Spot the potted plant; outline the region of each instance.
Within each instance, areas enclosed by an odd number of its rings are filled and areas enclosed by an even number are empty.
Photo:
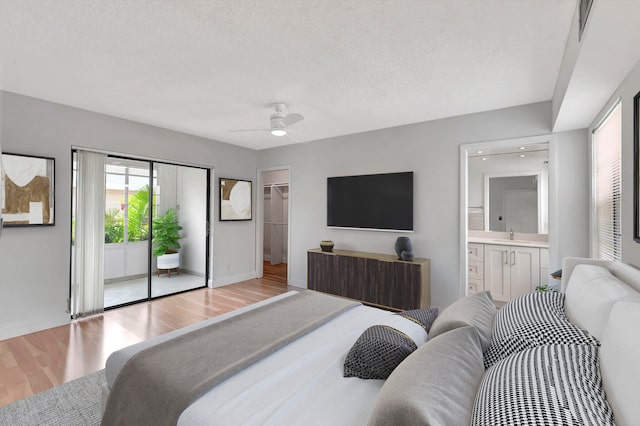
[[[157,216],[153,220],[153,237],[152,241],[155,245],[153,254],[157,257],[157,261],[158,277],[161,269],[166,269],[169,275],[171,269],[177,269],[179,274],[179,253],[176,251],[181,247],[179,243],[181,236],[178,232],[183,228],[179,225],[177,216],[173,209],[168,209],[164,215]]]

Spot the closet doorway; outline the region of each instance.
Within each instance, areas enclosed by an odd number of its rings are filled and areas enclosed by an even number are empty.
[[[262,275],[276,281],[288,283],[289,235],[289,208],[290,192],[289,169],[262,171],[260,175],[262,183],[262,245]]]

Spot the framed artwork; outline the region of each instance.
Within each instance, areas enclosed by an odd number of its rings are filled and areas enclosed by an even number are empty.
[[[3,189],[1,199],[3,227],[36,226],[53,226],[55,222],[55,159],[51,158],[7,153],[3,153],[1,158],[2,164],[1,184]]]
[[[219,178],[220,191],[219,204],[219,221],[247,221],[252,219],[252,181],[223,178]]]
[[[633,152],[634,158],[634,179],[633,183],[634,199],[633,221],[634,225],[634,241],[640,244],[640,91],[634,96],[634,136],[633,134],[634,142],[634,148]]]

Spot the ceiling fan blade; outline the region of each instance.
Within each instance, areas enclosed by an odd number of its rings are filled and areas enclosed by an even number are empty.
[[[298,113],[291,113],[282,119],[282,121],[285,126],[289,126],[301,121],[305,118],[305,117]]]
[[[291,132],[289,132],[284,136],[290,139],[291,140],[296,143],[300,143],[300,141],[296,138],[291,135]]]
[[[270,129],[266,129],[262,128],[263,129],[235,129],[227,131],[229,132],[246,132],[263,131],[270,131]]]

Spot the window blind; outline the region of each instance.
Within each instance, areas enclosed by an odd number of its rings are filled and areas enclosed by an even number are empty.
[[[595,258],[610,260],[621,260],[621,186],[621,106],[619,102],[611,111],[599,126],[593,131],[592,160],[592,174],[594,231],[592,236],[593,254]]]

